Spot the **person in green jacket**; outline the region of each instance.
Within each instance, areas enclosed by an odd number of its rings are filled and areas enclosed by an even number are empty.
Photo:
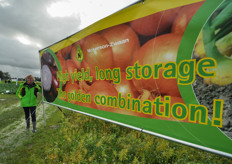
[[[34,77],[31,75],[29,75],[25,77],[26,81],[26,82],[20,85],[16,93],[16,94],[21,100],[21,107],[23,107],[25,115],[26,125],[26,127],[27,131],[30,127],[30,113],[31,115],[33,127],[33,133],[37,132],[36,131],[36,115],[37,97],[37,93],[40,92],[41,92],[41,87],[34,82]]]

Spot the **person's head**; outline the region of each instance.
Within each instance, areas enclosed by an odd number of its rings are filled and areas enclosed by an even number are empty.
[[[30,84],[32,84],[34,81],[35,80],[33,76],[31,75],[27,75],[29,76],[25,76],[27,77],[25,78],[27,83]]]

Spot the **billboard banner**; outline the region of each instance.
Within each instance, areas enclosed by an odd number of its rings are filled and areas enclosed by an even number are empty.
[[[232,157],[232,56],[232,37],[231,33],[232,7],[232,0],[147,0],[143,2],[138,2],[116,13],[97,22],[65,39],[58,42],[40,51],[42,84],[43,90],[43,101],[58,106],[132,128],[178,142],[227,156]]]

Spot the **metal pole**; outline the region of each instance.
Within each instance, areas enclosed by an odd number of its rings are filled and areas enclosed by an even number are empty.
[[[67,116],[59,106],[56,107],[62,112],[65,117],[67,117]]]
[[[45,111],[44,102],[42,101],[43,106],[43,110],[44,120],[44,126],[46,126],[46,122]]]
[[[44,126],[46,126],[46,121],[45,112],[44,102],[44,98],[43,94],[44,96],[43,91],[43,87],[42,80],[43,82],[42,77],[41,68],[40,70],[41,80],[41,84],[42,88],[41,86],[42,92],[42,100],[43,108],[44,122]],[[40,53],[39,51],[40,66],[42,66]]]

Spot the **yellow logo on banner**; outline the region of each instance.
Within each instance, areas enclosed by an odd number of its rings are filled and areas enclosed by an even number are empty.
[[[77,48],[76,57],[79,62],[82,62],[83,58],[84,60],[84,55],[82,50],[81,49],[79,45],[77,45]]]

